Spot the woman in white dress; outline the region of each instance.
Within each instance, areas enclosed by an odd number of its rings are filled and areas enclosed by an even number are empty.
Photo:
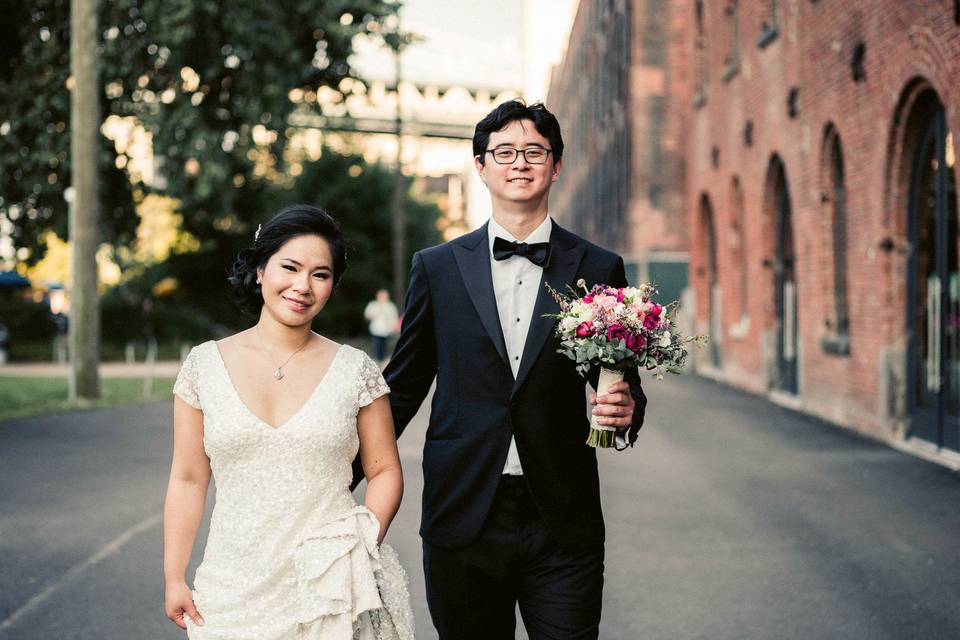
[[[298,204],[281,212],[257,232],[252,246],[241,252],[228,278],[241,308],[259,319],[253,327],[217,342],[209,341],[192,349],[175,383],[173,459],[164,513],[165,611],[170,620],[187,630],[190,640],[413,640],[413,624],[406,578],[393,550],[381,543],[401,500],[403,483],[386,386],[377,366],[363,352],[311,332],[311,323],[332,295],[346,267],[344,240],[334,219],[317,208]],[[216,484],[216,500],[202,562],[196,573],[192,592],[184,576],[202,517],[210,475]],[[363,507],[350,494],[351,464],[358,451],[368,483]]]

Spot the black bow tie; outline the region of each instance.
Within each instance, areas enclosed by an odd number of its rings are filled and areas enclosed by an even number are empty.
[[[499,261],[507,259],[515,255],[526,258],[536,265],[542,267],[546,267],[550,258],[550,243],[548,242],[530,244],[522,242],[512,242],[500,237],[495,237],[493,248],[493,253],[495,260]]]

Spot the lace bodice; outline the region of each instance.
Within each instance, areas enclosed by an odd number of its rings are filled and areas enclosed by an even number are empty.
[[[296,638],[387,640],[414,638],[404,575],[392,550],[375,544],[380,525],[371,512],[356,503],[348,488],[352,477],[351,464],[358,452],[357,416],[360,409],[389,391],[377,365],[361,351],[345,345],[340,346],[327,371],[301,408],[282,425],[270,426],[251,412],[237,393],[215,342],[209,341],[194,348],[185,360],[173,392],[203,413],[203,442],[216,485],[216,500],[203,560],[194,577],[195,602],[206,622],[204,627],[189,626],[190,639],[262,640]]]

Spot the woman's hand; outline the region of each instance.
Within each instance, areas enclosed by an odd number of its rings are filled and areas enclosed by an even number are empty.
[[[181,628],[186,629],[185,617],[189,617],[197,626],[203,626],[204,622],[193,601],[192,592],[184,581],[168,582],[165,589],[165,612],[167,617]]]

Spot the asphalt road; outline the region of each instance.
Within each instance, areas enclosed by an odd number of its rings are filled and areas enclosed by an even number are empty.
[[[627,453],[600,452],[608,533],[605,600],[601,639],[868,638],[960,638],[960,476],[945,469],[709,381],[688,377],[646,384],[650,401],[647,423],[635,448]],[[160,640],[186,637],[163,617],[160,516],[169,462],[171,406],[163,404],[0,423],[0,640]],[[406,499],[388,537],[409,570],[420,638],[435,638],[425,606],[417,531],[421,479],[418,465],[426,417],[421,415],[400,441],[407,482]]]

